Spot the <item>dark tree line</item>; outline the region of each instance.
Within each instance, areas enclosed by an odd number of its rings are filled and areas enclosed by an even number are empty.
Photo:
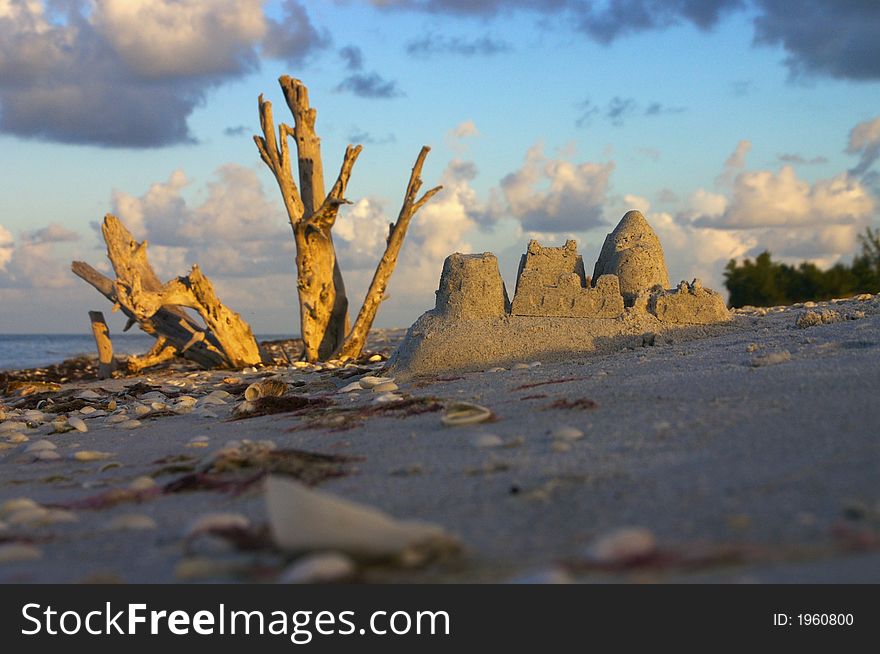
[[[730,294],[729,303],[731,307],[751,306],[772,306],[845,297],[861,293],[880,293],[880,230],[873,230],[869,227],[859,238],[861,249],[850,264],[839,263],[824,271],[808,261],[795,266],[772,261],[770,252],[765,251],[753,260],[745,259],[740,265],[733,259],[727,264],[724,274],[726,287]]]

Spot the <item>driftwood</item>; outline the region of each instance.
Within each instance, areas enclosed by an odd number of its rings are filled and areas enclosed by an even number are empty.
[[[388,244],[354,328],[349,332],[348,301],[332,238],[332,230],[341,205],[349,203],[344,196],[352,169],[362,149],[360,145],[347,147],[341,169],[329,194],[325,194],[320,142],[315,130],[316,110],[310,106],[307,88],[298,80],[283,75],[279,81],[294,119],[294,127],[281,123],[276,137],[272,106],[261,94],[258,101],[262,136],[255,135],[254,139],[262,159],[276,178],[294,234],[296,249],[297,282],[304,358],[310,361],[323,360],[334,356],[347,359],[359,356],[392,272],[410,220],[417,210],[441,188],[432,189],[417,201],[414,195],[421,183],[419,175],[428,148],[422,149],[410,180],[410,185],[401,215],[389,234]],[[299,188],[294,179],[288,140],[292,135],[296,144]]]
[[[105,379],[110,378],[114,369],[113,349],[112,342],[109,336],[109,329],[106,323],[103,313],[99,311],[88,311],[93,334],[96,342],[98,354],[98,379]]]
[[[262,356],[249,326],[238,314],[224,306],[217,297],[209,281],[195,265],[190,274],[162,285],[148,261],[146,241],[138,243],[117,217],[107,214],[102,225],[102,231],[107,247],[108,256],[116,274],[115,283],[82,262],[74,262],[72,270],[114,302],[114,310],[121,309],[130,318],[126,330],[136,322],[146,332],[157,337],[157,342],[147,355],[129,361],[129,368],[136,371],[179,354],[198,362],[205,367],[241,367],[261,363]],[[205,328],[187,314],[183,307],[188,307],[197,311],[205,322]]]

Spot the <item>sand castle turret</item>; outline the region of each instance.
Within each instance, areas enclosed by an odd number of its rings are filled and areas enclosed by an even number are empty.
[[[662,247],[659,239],[642,214],[638,211],[628,211],[615,229],[606,236],[599,258],[595,266],[593,278],[597,279],[603,275],[609,274],[618,276],[621,292],[629,305],[640,291],[648,291],[658,286],[664,290],[670,286],[669,278]]]
[[[495,255],[491,253],[473,254],[454,253],[445,260],[436,299],[435,310],[438,314],[457,319],[489,318],[505,315],[509,310],[510,305]]]

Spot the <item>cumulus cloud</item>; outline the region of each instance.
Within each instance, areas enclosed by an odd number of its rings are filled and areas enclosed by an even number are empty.
[[[56,289],[70,287],[74,282],[67,267],[56,254],[55,245],[62,242],[77,240],[80,236],[56,224],[52,224],[44,228],[23,234],[20,240],[16,241],[10,230],[0,224],[0,289]]]
[[[349,133],[348,138],[349,142],[357,144],[375,144],[379,145],[392,143],[396,142],[396,136],[392,133],[388,133],[383,136],[376,136],[365,130],[360,129],[357,126],[353,126]]]
[[[277,202],[269,198],[253,170],[236,164],[227,164],[217,169],[214,177],[206,186],[207,197],[201,204],[191,207],[184,195],[184,189],[192,183],[181,169],[173,172],[167,181],[154,184],[143,194],[137,197],[121,191],[114,191],[112,197],[113,212],[123,221],[136,238],[150,242],[150,257],[165,279],[185,273],[192,264],[197,263],[210,275],[255,277],[259,275],[293,270],[291,251],[293,247],[292,236]]]
[[[777,158],[780,162],[798,165],[815,165],[828,163],[827,157],[823,156],[819,156],[808,158],[798,153],[782,153],[777,154]]]
[[[857,176],[864,175],[880,156],[880,115],[872,119],[860,123],[851,130],[846,153],[860,156],[860,161],[850,173]]]
[[[542,143],[537,143],[529,149],[522,167],[501,179],[501,189],[511,215],[520,221],[526,231],[554,233],[583,231],[603,223],[602,212],[615,163],[573,163],[564,159],[554,159],[546,157]]]
[[[714,183],[718,186],[729,186],[738,173],[746,166],[746,158],[752,147],[752,143],[745,139],[738,142],[737,146],[724,163],[722,172],[716,178]]]
[[[730,229],[744,228],[844,224],[852,224],[871,215],[875,208],[874,200],[866,188],[846,173],[811,184],[798,178],[793,168],[786,164],[777,174],[770,171],[748,171],[740,173],[734,180],[732,196],[723,213],[717,217],[702,217],[697,219],[698,224]]]
[[[406,46],[406,52],[411,56],[425,58],[437,55],[450,54],[464,56],[488,56],[510,51],[512,48],[510,44],[504,41],[496,40],[488,36],[484,36],[473,39],[465,39],[461,37],[447,37],[436,34],[431,34],[408,42]]]
[[[300,6],[288,0],[284,25],[267,20],[260,0],[94,0],[90,2],[49,3],[38,0],[0,0],[0,131],[22,137],[72,143],[124,147],[152,147],[193,141],[186,119],[214,87],[257,68],[261,46],[264,55],[291,58],[294,40],[304,54],[321,45],[302,25],[308,16],[293,10]],[[289,36],[289,42],[281,48],[279,29]]]

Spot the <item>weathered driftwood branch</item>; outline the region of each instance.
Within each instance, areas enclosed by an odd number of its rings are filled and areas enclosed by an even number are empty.
[[[188,317],[181,318],[179,314],[171,312],[168,307],[164,307],[148,319],[140,321],[136,319],[133,313],[118,303],[115,282],[84,262],[74,261],[71,267],[72,272],[94,287],[129,318],[129,325],[136,324],[146,333],[168,342],[166,347],[170,348],[205,368],[223,367],[226,363],[225,357],[215,348],[209,349],[207,344],[200,343],[183,352],[184,345],[191,340],[194,332],[202,332],[201,328]],[[128,365],[131,370],[130,359]]]
[[[304,344],[303,358],[313,361],[344,353],[349,359],[358,356],[382,298],[411,217],[437,190],[429,191],[420,201],[414,198],[421,182],[419,174],[427,149],[420,154],[410,185],[419,180],[411,194],[408,190],[405,208],[389,236],[389,245],[376,273],[367,302],[359,314],[357,332],[349,333],[348,301],[332,238],[332,230],[340,205],[348,203],[343,194],[362,146],[348,146],[337,180],[329,194],[325,194],[320,142],[315,130],[316,112],[309,104],[308,91],[301,81],[283,75],[279,81],[294,119],[294,127],[280,124],[276,130],[271,105],[261,94],[258,101],[262,136],[253,136],[261,157],[277,180],[293,231],[296,245],[297,284],[300,310],[301,332]],[[294,180],[287,139],[291,135],[296,142],[299,187]]]
[[[261,353],[249,325],[235,312],[224,305],[217,297],[212,284],[201,272],[198,266],[193,266],[189,275],[170,281],[155,291],[145,290],[137,272],[132,271],[132,276],[127,282],[117,279],[116,288],[120,304],[127,306],[140,321],[154,316],[163,306],[189,307],[197,311],[208,326],[206,332],[195,333],[179,351],[186,352],[197,343],[203,342],[209,333],[218,341],[229,364],[235,367],[249,366],[262,362]]]
[[[434,187],[417,199],[418,192],[422,184],[421,173],[424,161],[431,148],[424,146],[421,150],[413,167],[401,209],[397,221],[389,226],[389,232],[386,249],[377,267],[364,301],[354,325],[337,355],[342,360],[358,357],[362,351],[380,304],[385,298],[385,293],[390,277],[393,272],[408,227],[413,216],[435,195],[442,190],[442,186]]]
[[[98,379],[105,379],[110,378],[114,369],[113,349],[112,342],[109,336],[109,329],[106,323],[103,313],[99,311],[89,311],[90,322],[98,353]]]
[[[116,274],[115,282],[106,278],[86,264],[75,262],[72,270],[100,291],[129,317],[129,326],[135,321],[148,333],[164,339],[150,353],[130,365],[137,368],[163,360],[175,352],[197,361],[206,367],[254,365],[262,360],[259,348],[248,325],[238,314],[224,306],[218,299],[210,282],[195,265],[190,275],[162,285],[147,259],[147,241],[138,243],[118,218],[108,214],[102,225],[102,232],[107,245],[107,253]],[[208,327],[203,327],[190,317],[183,307],[195,309],[202,317]]]
[[[161,364],[177,356],[178,351],[174,346],[167,343],[167,339],[163,337],[159,337],[148,352],[140,356],[132,356],[126,361],[129,372],[133,373],[137,373],[146,368]]]

